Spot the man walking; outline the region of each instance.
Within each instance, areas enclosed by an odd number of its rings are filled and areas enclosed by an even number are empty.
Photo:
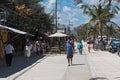
[[[73,47],[71,43],[70,44],[70,40],[67,40],[67,42],[65,46],[66,48],[65,47],[67,56],[68,62],[68,66],[72,65],[73,52]]]
[[[14,47],[12,46],[11,42],[8,42],[5,48],[5,50],[6,56],[5,54],[6,58],[6,62],[7,66],[11,66],[13,55],[14,51]]]

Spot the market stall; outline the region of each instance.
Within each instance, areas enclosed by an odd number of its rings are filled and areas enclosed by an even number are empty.
[[[60,52],[64,50],[64,41],[60,38],[64,38],[68,36],[68,35],[63,33],[57,32],[55,33],[50,35],[49,37],[53,38],[53,41],[51,42],[55,42],[51,44],[55,44],[51,46],[51,52],[53,52],[62,53]],[[59,39],[56,41],[54,41],[55,38]]]

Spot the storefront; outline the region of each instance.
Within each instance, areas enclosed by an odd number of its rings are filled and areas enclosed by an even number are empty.
[[[5,26],[1,25],[0,26],[0,59],[4,58],[5,55],[4,50],[5,45],[8,40],[11,40],[16,37],[20,35],[24,35],[35,36],[31,34],[17,29]],[[11,38],[9,35],[9,33],[11,33],[15,34],[15,36]]]

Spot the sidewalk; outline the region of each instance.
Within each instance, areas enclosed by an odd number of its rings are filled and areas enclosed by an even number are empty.
[[[83,52],[83,55],[82,55],[78,53],[74,55],[73,61],[73,65],[67,68],[63,78],[62,80],[89,80],[91,78],[91,74],[89,66],[87,61],[87,57],[86,53]]]
[[[38,59],[37,57],[37,59],[33,61],[34,62],[28,65],[23,62],[19,63],[21,64],[21,66],[15,65],[15,62],[14,65],[12,67],[8,67],[2,68],[0,72],[2,72],[2,76],[0,73],[0,80],[88,80],[90,78],[91,74],[89,68],[87,64],[87,59],[86,54],[82,55],[79,55],[78,53],[74,54],[73,63],[73,65],[68,67],[66,56],[65,54],[55,54],[49,55],[45,57],[43,58],[45,59]],[[24,66],[23,67],[21,63],[23,63]]]
[[[88,64],[89,64],[92,75],[92,79],[90,80],[120,80],[120,57],[118,55],[110,53],[107,51],[95,51],[91,50],[93,51],[87,55],[88,57]]]
[[[41,61],[45,59],[47,57],[42,56],[32,55],[30,58],[29,63],[26,63],[26,61],[24,55],[18,55],[20,56],[15,56],[13,57],[12,66],[11,67],[7,67],[5,61],[5,60],[0,61],[0,80],[13,80],[13,78],[14,78],[28,70],[33,67],[37,64],[36,62],[37,60],[41,60]]]
[[[106,51],[97,51],[91,50],[91,53],[88,53],[87,47],[84,47],[83,51],[83,55],[78,54],[80,53],[75,53],[73,59],[73,65],[68,67],[67,65],[67,61],[66,56],[65,54],[50,54],[42,58],[39,56],[35,56],[31,57],[30,63],[26,64],[24,58],[25,57],[19,57],[14,59],[14,63],[11,67],[7,67],[4,65],[0,65],[0,80],[120,80],[120,57],[117,56],[117,55],[110,53]]]
[[[39,62],[39,59],[37,62],[38,64],[34,66],[34,67],[27,71],[23,74],[15,78],[11,78],[14,76],[9,77],[13,80],[87,80],[89,79],[91,74],[90,74],[87,63],[85,55],[83,55],[75,54],[74,57],[73,65],[69,67],[67,66],[67,62],[66,55],[63,54],[59,55],[61,54],[56,55],[58,54],[55,54],[48,56],[46,59],[41,62]]]

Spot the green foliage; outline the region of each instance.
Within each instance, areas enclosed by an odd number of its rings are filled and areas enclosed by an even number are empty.
[[[119,5],[113,5],[113,2],[120,2],[120,0],[99,0],[99,4],[89,5],[84,4],[86,5],[84,5],[81,0],[81,2],[79,3],[83,4],[79,7],[82,9],[83,9],[83,13],[91,17],[90,21],[88,22],[94,25],[91,26],[93,26],[98,25],[96,26],[99,31],[97,31],[98,34],[99,32],[102,38],[103,33],[104,29],[103,31],[104,27],[104,25],[108,22],[109,22],[111,18],[115,17],[116,14],[118,14],[118,12],[120,9]],[[94,35],[96,32],[94,29],[96,28],[90,28],[90,30],[88,31],[90,35]],[[95,24],[93,24],[94,21]]]
[[[39,33],[42,33],[42,30],[44,32],[48,30],[52,30],[51,29],[52,20],[50,15],[45,13],[44,8],[45,7],[43,7],[39,4],[38,3],[43,0],[11,0],[14,2],[15,6],[9,7],[13,10],[9,11],[9,14],[7,18],[8,24],[15,27],[15,28],[29,32],[33,34],[36,33],[38,33],[39,36]]]

